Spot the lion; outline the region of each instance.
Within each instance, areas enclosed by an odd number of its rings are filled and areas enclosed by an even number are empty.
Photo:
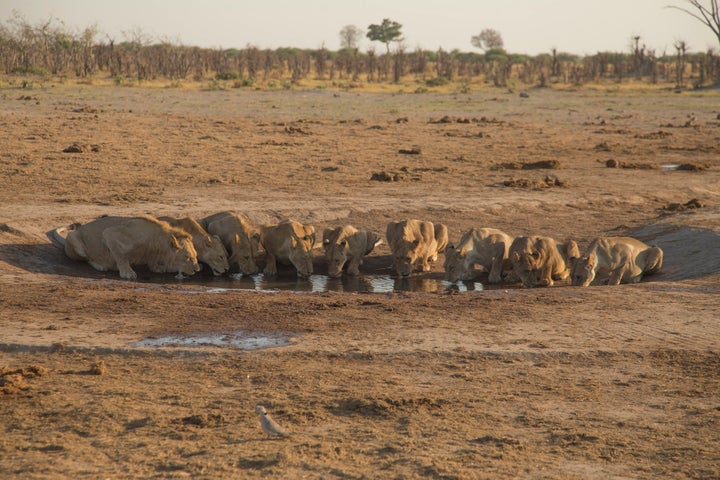
[[[481,265],[489,274],[488,283],[501,283],[504,264],[508,259],[508,252],[514,238],[499,230],[491,228],[482,228],[478,229],[472,228],[462,236],[457,247],[450,245],[446,247],[444,266],[448,281],[452,282],[473,280],[473,265]]]
[[[67,256],[74,260],[87,262],[95,269],[101,271],[118,271],[122,279],[137,280],[137,273],[133,270],[132,265],[146,265],[154,273],[178,272],[178,276],[191,275],[200,270],[195,249],[189,234],[151,216],[133,217],[121,217],[105,216],[76,227],[63,238],[62,233],[69,230],[65,226],[52,231],[54,240],[63,246]]]
[[[251,275],[258,273],[257,259],[260,243],[260,233],[245,215],[227,211],[223,211],[199,220],[199,224],[211,235],[217,235],[228,252],[230,265],[236,265],[242,274]]]
[[[374,248],[383,241],[374,233],[366,231],[359,231],[351,225],[347,225],[333,229],[325,229],[323,235],[323,246],[328,264],[328,275],[332,278],[337,278],[341,276],[343,268],[347,265],[347,273],[352,276],[359,276],[359,267],[363,262],[363,257],[371,253]]]
[[[431,222],[411,219],[398,222],[391,222],[387,225],[386,236],[394,258],[393,265],[399,277],[407,277],[416,269],[426,272],[431,270],[429,263],[436,261],[439,253],[443,252],[448,242],[448,228],[442,224],[435,225]]]
[[[559,244],[553,239],[549,237],[533,236],[516,237],[511,246],[508,254],[513,270],[513,275],[519,278],[524,287],[531,288],[537,285],[549,287],[553,285],[555,280],[565,280],[570,274],[570,269],[572,265],[579,256],[579,250],[577,244],[574,240],[570,240],[563,244]]]
[[[285,264],[291,264],[296,268],[298,277],[306,278],[313,274],[312,250],[316,240],[315,227],[307,226],[293,220],[286,219],[276,225],[266,225],[261,227],[260,242],[266,253],[266,265],[264,269],[264,274],[269,277],[277,276],[277,262]]]
[[[228,256],[225,248],[220,239],[217,235],[210,235],[195,219],[188,217],[180,218],[166,217],[165,216],[157,218],[165,222],[190,234],[197,253],[198,261],[209,266],[215,276],[220,276],[229,270]]]
[[[661,269],[663,260],[663,251],[658,247],[651,247],[639,240],[629,237],[600,237],[593,240],[588,248],[575,264],[572,273],[572,285],[586,287],[593,283],[602,283],[607,280],[608,285],[618,285],[622,283],[638,283],[643,276],[655,273]]]

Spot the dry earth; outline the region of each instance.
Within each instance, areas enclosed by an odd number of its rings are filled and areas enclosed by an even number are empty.
[[[0,89],[0,349],[0,478],[579,478],[720,479],[720,97],[717,92],[619,92],[531,90],[527,99],[497,89],[464,95],[307,92],[196,91],[59,85],[42,89]],[[420,290],[385,293],[264,291],[214,288],[213,279],[128,282],[67,259],[44,235],[49,229],[106,214],[204,215],[226,209],[242,211],[259,224],[291,217],[321,229],[346,223],[383,233],[388,221],[414,217],[448,224],[453,242],[469,227],[494,226],[515,235],[536,233],[577,240],[583,248],[597,235],[633,235],[665,249],[664,271],[639,284],[581,289],[562,284],[527,291],[510,284],[495,290],[459,292],[441,287],[441,262],[412,282]],[[287,339],[285,346],[252,350],[211,346],[139,347],[131,343],[164,335],[237,334]],[[266,440],[258,425],[254,407],[260,403],[292,434],[288,438]],[[389,250],[382,244],[364,266],[365,273],[389,274]],[[540,161],[541,170],[522,167]],[[317,273],[325,269],[318,254]]]

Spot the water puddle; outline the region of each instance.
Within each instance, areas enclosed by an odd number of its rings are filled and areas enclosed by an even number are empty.
[[[401,291],[424,292],[431,292],[451,290],[461,292],[486,290],[489,286],[479,282],[462,282],[452,283],[439,276],[429,276],[415,275],[405,278],[399,278],[388,275],[363,275],[355,277],[344,275],[340,278],[332,278],[325,275],[313,275],[306,279],[297,278],[292,276],[267,279],[261,274],[249,276],[235,275],[218,277],[202,276],[187,277],[177,283],[188,285],[197,285],[207,287],[206,293],[220,293],[229,291],[248,290],[269,293],[281,291],[287,291],[317,293],[327,292],[388,293]],[[151,277],[149,283],[168,283],[168,277]],[[491,288],[500,288],[493,285]]]
[[[676,171],[679,169],[680,165],[678,164],[664,164],[660,165],[661,170],[666,171]]]
[[[253,334],[248,334],[241,331],[231,333],[202,333],[191,335],[172,335],[160,337],[151,337],[135,342],[128,344],[133,347],[230,347],[247,350],[284,346],[289,343],[287,336],[275,334],[267,334],[263,335]]]

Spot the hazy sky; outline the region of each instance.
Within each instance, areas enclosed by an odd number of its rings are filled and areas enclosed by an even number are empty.
[[[346,25],[354,25],[366,30],[369,24],[380,24],[383,18],[389,18],[403,24],[404,44],[409,51],[416,48],[473,51],[469,38],[485,28],[492,28],[502,33],[506,50],[513,53],[539,54],[556,48],[560,51],[578,54],[593,54],[599,51],[628,51],[631,36],[640,35],[642,42],[659,54],[673,52],[673,42],[684,39],[692,51],[704,51],[710,48],[718,49],[718,43],[709,28],[680,11],[665,8],[668,4],[685,5],[684,0],[303,0],[38,0],[0,0],[0,21],[4,24],[17,12],[32,25],[53,18],[62,22],[71,31],[78,31],[95,24],[101,33],[118,41],[130,38],[127,32],[141,32],[152,41],[165,40],[178,44],[206,47],[241,48],[249,44],[262,48],[293,47],[317,49],[323,45],[332,51],[339,48],[339,30]],[[365,50],[373,44],[381,51],[384,45],[363,38],[360,49]]]

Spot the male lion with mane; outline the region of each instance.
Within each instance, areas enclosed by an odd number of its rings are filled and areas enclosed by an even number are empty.
[[[347,225],[333,229],[325,229],[323,235],[323,246],[328,264],[328,275],[332,278],[336,278],[341,276],[344,266],[347,265],[347,274],[354,276],[359,275],[359,267],[363,261],[363,257],[371,253],[375,246],[382,242],[379,236],[374,233],[366,231],[359,231],[351,225]]]
[[[451,245],[445,248],[445,259],[444,266],[448,281],[452,282],[463,281],[469,281],[474,278],[473,265],[480,265],[489,274],[488,283],[499,283],[502,279],[503,267],[508,258],[508,252],[514,238],[499,230],[491,228],[473,228],[463,234],[456,248]]]
[[[539,285],[548,287],[553,285],[555,280],[565,280],[570,274],[570,269],[572,265],[579,256],[579,251],[576,241],[570,240],[564,244],[559,244],[553,239],[549,237],[533,236],[521,236],[514,239],[509,251],[509,258],[513,267],[513,274],[519,278],[524,287],[531,288]]]
[[[229,267],[227,252],[220,239],[217,235],[210,235],[195,219],[188,217],[181,218],[165,217],[159,217],[159,220],[163,221],[190,234],[200,262],[209,266],[215,276],[219,276],[228,271]]]
[[[610,285],[618,285],[622,283],[636,283],[640,281],[643,275],[655,274],[662,266],[663,258],[663,251],[658,247],[651,247],[635,238],[627,237],[600,237],[593,240],[586,251],[575,264],[572,275],[572,285],[586,287],[594,283],[599,284],[605,281]]]
[[[178,276],[195,274],[200,268],[191,236],[185,232],[150,216],[136,217],[120,217],[104,216],[71,230],[64,239],[61,234],[69,229],[61,227],[52,231],[52,239],[63,247],[67,256],[74,260],[87,262],[95,269],[101,271],[116,270],[122,279],[137,280],[137,273],[132,269],[132,265],[147,265],[151,271],[157,273],[178,272]]]
[[[426,272],[431,270],[429,263],[436,261],[439,253],[443,252],[448,242],[448,231],[446,226],[442,224],[435,225],[431,222],[411,219],[398,222],[391,222],[387,225],[386,236],[394,258],[394,267],[399,277],[407,277],[416,269]]]

